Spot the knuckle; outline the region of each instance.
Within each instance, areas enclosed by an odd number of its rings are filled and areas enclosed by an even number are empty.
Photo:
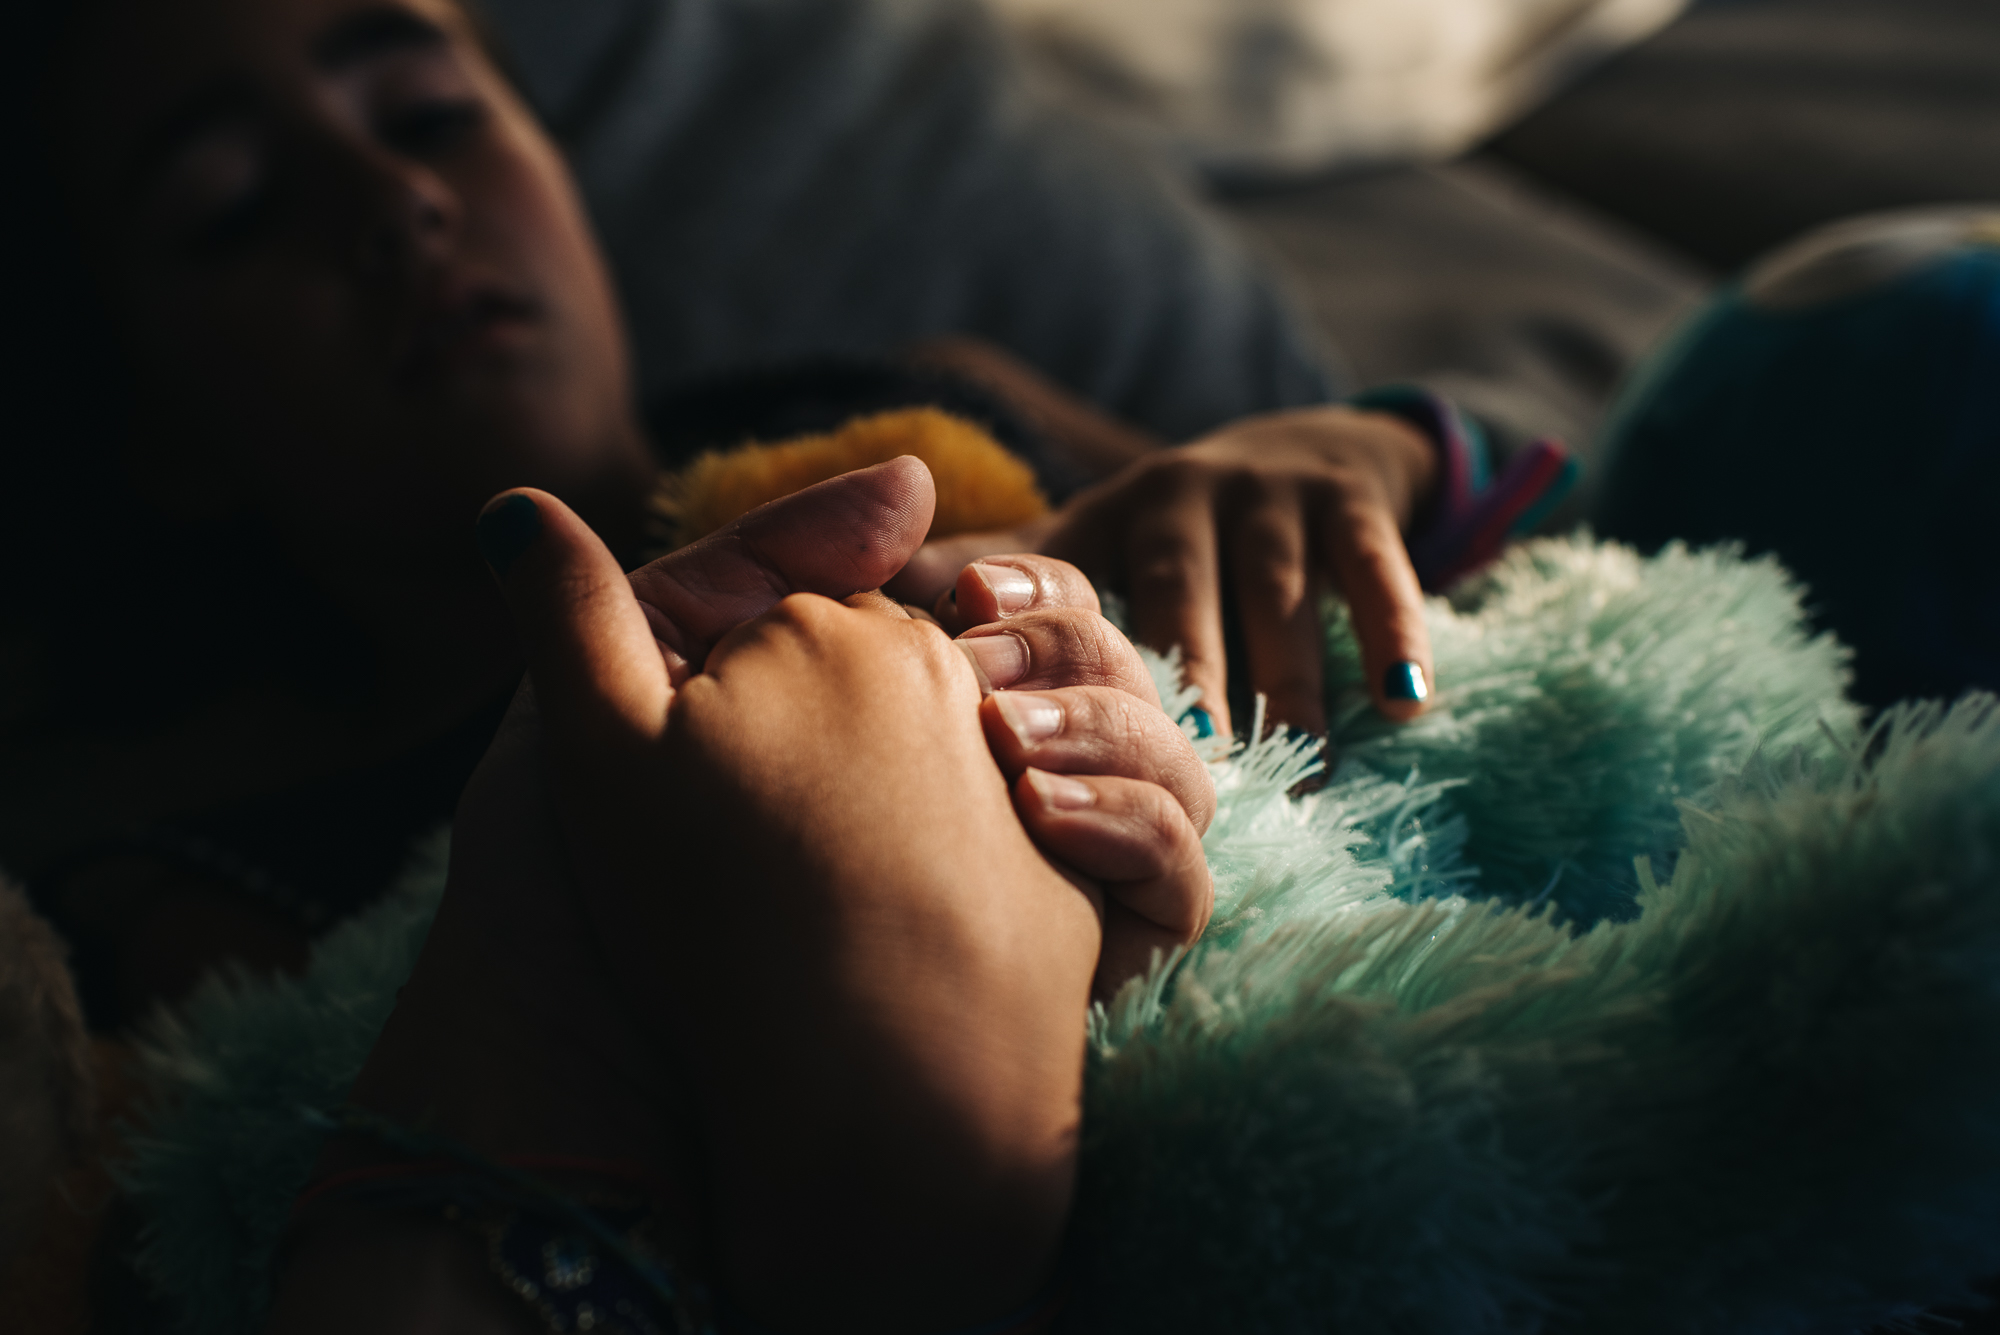
[[[1181,510],[1162,509],[1148,516],[1145,521],[1134,525],[1127,535],[1128,559],[1134,564],[1153,562],[1191,563],[1199,549],[1199,529],[1205,525],[1206,515],[1202,516],[1202,523],[1191,523],[1189,512]]]
[[[1191,543],[1164,538],[1135,547],[1128,565],[1128,579],[1133,597],[1185,603],[1203,585],[1194,549]]]
[[[1037,575],[1038,593],[1050,605],[1059,605],[1082,613],[1095,614],[1100,613],[1101,605],[1095,586],[1080,568],[1068,562],[1053,558],[1041,558],[1042,568]]]
[[[1297,510],[1296,484],[1293,477],[1251,465],[1237,469],[1228,481],[1231,499],[1241,511],[1256,521],[1271,523],[1280,519],[1285,512]]]
[[[1163,867],[1174,868],[1185,864],[1189,846],[1187,817],[1178,800],[1163,786],[1148,782],[1143,790],[1146,810],[1143,817],[1152,847],[1160,851]]]
[[[1264,612],[1290,618],[1306,603],[1310,590],[1310,579],[1303,562],[1273,555],[1263,560],[1245,560],[1240,563],[1238,590],[1244,602]]]
[[[1059,667],[1079,683],[1104,683],[1115,677],[1115,669],[1109,652],[1111,645],[1104,631],[1116,632],[1099,616],[1093,613],[1079,613],[1064,616],[1053,648],[1056,656],[1051,660],[1050,667]]]
[[[1183,738],[1183,744],[1174,763],[1169,787],[1185,815],[1194,838],[1194,856],[1203,856],[1199,841],[1207,831],[1214,817],[1216,806],[1216,791],[1213,775]]]
[[[1215,466],[1199,454],[1185,451],[1175,451],[1150,458],[1144,475],[1157,493],[1171,495],[1205,488],[1214,480]]]
[[[808,629],[824,624],[828,611],[833,605],[830,600],[809,593],[793,593],[776,602],[767,615],[775,622]]]
[[[1017,626],[1029,641],[1036,678],[1064,686],[1121,685],[1142,668],[1135,651],[1121,633],[1097,612],[1080,608],[1053,609],[1022,620]]]
[[[913,652],[932,674],[952,678],[969,673],[970,669],[964,654],[943,629],[928,622],[912,619],[905,624],[894,627],[897,632],[911,642]]]
[[[1260,506],[1245,516],[1236,527],[1233,545],[1239,553],[1261,560],[1300,560],[1305,549],[1304,535],[1297,511],[1271,506]]]
[[[1121,692],[1107,694],[1100,705],[1106,718],[1107,731],[1114,733],[1116,742],[1122,753],[1156,762],[1165,732],[1154,727],[1155,720],[1165,716],[1151,707],[1141,707],[1135,698]]]

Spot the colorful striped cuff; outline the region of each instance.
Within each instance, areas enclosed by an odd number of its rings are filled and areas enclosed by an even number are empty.
[[[1551,438],[1536,439],[1512,458],[1497,477],[1491,476],[1486,441],[1478,426],[1443,397],[1415,386],[1397,385],[1370,390],[1347,401],[1351,407],[1394,414],[1422,430],[1437,448],[1441,467],[1436,496],[1417,529],[1408,536],[1408,550],[1423,588],[1437,593],[1493,559],[1511,538],[1530,532],[1572,488],[1578,475],[1578,463],[1562,443]]]

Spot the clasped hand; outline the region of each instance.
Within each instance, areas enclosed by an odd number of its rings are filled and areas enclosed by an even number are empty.
[[[1213,783],[1178,727],[1164,715],[1150,675],[1130,643],[1100,616],[1095,591],[1074,567],[1043,555],[1005,555],[966,568],[941,613],[959,635],[963,657],[946,653],[939,629],[872,591],[907,560],[929,525],[930,478],[913,459],[852,473],[761,510],[704,541],[624,577],[581,522],[552,496],[519,493],[498,503],[532,502],[549,533],[510,570],[506,583],[529,646],[538,696],[558,752],[585,750],[573,782],[592,792],[591,813],[627,806],[646,784],[625,788],[603,761],[639,744],[670,745],[677,714],[705,720],[710,696],[738,675],[757,674],[758,691],[688,766],[707,777],[765,762],[747,821],[763,829],[780,795],[801,803],[801,845],[828,851],[883,840],[883,828],[844,817],[833,797],[855,777],[915,780],[955,754],[943,717],[974,719],[963,693],[976,682],[989,690],[975,714],[1030,840],[1081,889],[1103,923],[1104,943],[1095,977],[1100,996],[1147,967],[1153,954],[1194,940],[1207,922],[1213,892],[1199,840],[1213,812]],[[927,824],[963,832],[976,789],[958,795],[932,781],[879,811],[909,840]],[[945,696],[899,695],[887,685],[910,660],[936,660]],[[630,840],[629,830],[590,814],[591,836],[572,845],[581,863]],[[768,762],[750,760],[766,730],[776,733]],[[831,791],[809,791],[820,767]]]
[[[686,1246],[711,1257],[718,1283],[775,1328],[913,1330],[977,1324],[1026,1299],[1049,1272],[1074,1181],[1087,1001],[1203,929],[1213,893],[1198,839],[1214,807],[1208,773],[1161,709],[1147,673],[1074,569],[1044,557],[1012,556],[963,571],[957,586],[957,640],[874,592],[922,543],[934,499],[927,470],[906,458],[808,488],[629,576],[567,506],[543,493],[511,493],[489,506],[484,528],[530,659],[529,682],[460,807],[446,899],[403,1001],[354,1092],[364,1107],[449,1130],[491,1153],[539,1152],[643,1160],[668,1181],[701,1183],[684,1217]]]

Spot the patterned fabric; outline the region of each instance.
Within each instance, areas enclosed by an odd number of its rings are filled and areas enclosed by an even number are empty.
[[[591,1237],[558,1223],[517,1210],[490,1210],[469,1217],[456,1206],[445,1206],[444,1217],[467,1225],[484,1238],[489,1268],[497,1279],[535,1312],[546,1329],[556,1335],[595,1331],[601,1335],[688,1335],[697,1329],[630,1267],[606,1252]],[[650,1209],[597,1206],[592,1212],[637,1250],[644,1250]]]
[[[1412,386],[1392,386],[1369,391],[1348,400],[1352,407],[1395,414],[1423,430],[1439,451],[1441,472],[1436,499],[1409,540],[1409,553],[1423,587],[1436,593],[1495,558],[1510,539],[1527,534],[1556,506],[1577,481],[1578,465],[1563,443],[1547,438],[1536,440],[1516,454],[1495,478],[1491,472],[1488,447],[1478,425],[1441,396]]]
[[[324,1178],[300,1193],[289,1214],[294,1229],[314,1210],[335,1202],[351,1202],[382,1210],[432,1214],[473,1231],[483,1240],[489,1267],[502,1285],[528,1305],[553,1335],[595,1331],[610,1335],[714,1335],[706,1288],[679,1275],[667,1255],[664,1205],[675,1193],[635,1165],[546,1156],[493,1160],[447,1137],[412,1130],[351,1106],[332,1116],[309,1112],[308,1123],[371,1141],[398,1158]],[[587,1184],[576,1194],[551,1186],[548,1177]]]

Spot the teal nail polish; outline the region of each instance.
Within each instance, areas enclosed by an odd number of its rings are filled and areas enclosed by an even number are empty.
[[[1194,724],[1197,740],[1212,738],[1216,733],[1214,722],[1208,711],[1199,705],[1194,705],[1189,708],[1183,717]]]
[[[513,564],[541,532],[542,522],[535,501],[526,495],[516,494],[507,497],[481,514],[477,526],[477,538],[483,558],[503,580]]]
[[[1422,669],[1416,662],[1404,661],[1390,665],[1385,673],[1383,687],[1385,696],[1390,700],[1422,701],[1428,697],[1429,689]]]

